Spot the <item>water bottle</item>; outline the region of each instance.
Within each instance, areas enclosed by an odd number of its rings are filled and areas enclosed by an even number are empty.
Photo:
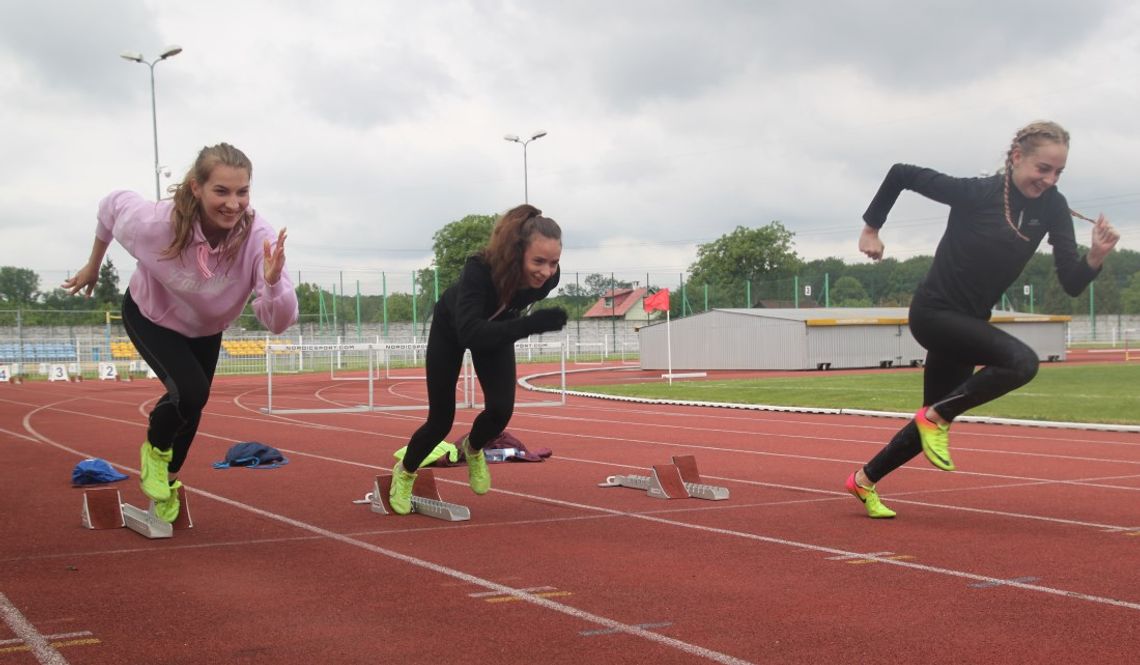
[[[489,462],[502,462],[508,459],[508,458],[516,456],[517,450],[513,448],[501,448],[499,449],[489,449],[484,451],[485,459]]]

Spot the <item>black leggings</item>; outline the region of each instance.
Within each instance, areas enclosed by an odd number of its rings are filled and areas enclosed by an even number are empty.
[[[1026,384],[1036,376],[1039,363],[1037,355],[1028,345],[986,321],[953,311],[912,306],[909,315],[909,326],[914,337],[927,351],[924,373],[924,406],[931,406],[945,420],[952,421],[967,410],[993,400]],[[920,453],[922,449],[916,426],[912,418],[863,469],[873,484]],[[975,373],[975,366],[984,366]]]
[[[437,315],[431,325],[425,359],[426,377],[429,405],[427,420],[411,437],[402,462],[404,469],[413,473],[428,455],[448,434],[453,426],[456,409],[456,387],[462,364],[465,349],[458,341],[448,319]],[[469,437],[470,446],[477,451],[504,431],[513,413],[515,396],[516,367],[513,342],[489,350],[471,351],[472,361],[484,396],[485,408],[474,420]]]
[[[135,347],[164,385],[166,392],[158,401],[150,413],[147,439],[156,449],[173,451],[169,471],[174,474],[182,467],[198,427],[202,412],[207,403],[220,351],[222,333],[194,339],[154,323],[141,314],[128,289],[124,296],[122,311],[124,327]]]

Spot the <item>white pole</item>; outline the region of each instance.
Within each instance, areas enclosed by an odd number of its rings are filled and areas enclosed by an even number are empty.
[[[666,333],[667,335],[667,357],[669,384],[671,386],[673,377],[671,355],[671,338],[670,315],[670,311],[666,309],[667,321]]]

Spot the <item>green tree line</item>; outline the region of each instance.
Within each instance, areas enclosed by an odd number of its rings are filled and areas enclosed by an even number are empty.
[[[915,288],[930,267],[932,255],[849,264],[836,257],[805,261],[795,252],[794,233],[775,220],[759,227],[740,226],[717,239],[698,246],[695,260],[675,283],[646,275],[646,288],[670,288],[672,316],[683,316],[715,307],[831,307],[907,306]],[[488,242],[496,217],[474,214],[444,225],[433,236],[433,264],[416,272],[413,292],[355,296],[335,293],[311,283],[297,284],[301,323],[347,332],[358,323],[416,322],[419,333],[426,334],[430,313],[439,293],[456,281],[467,257],[479,251]],[[1140,314],[1140,252],[1119,249],[1110,254],[1090,293],[1072,299],[1062,290],[1054,274],[1052,255],[1037,253],[997,306],[1009,309],[1054,314]],[[91,298],[69,295],[61,287],[41,292],[39,276],[30,269],[0,266],[0,309],[7,313],[0,324],[12,324],[12,312],[18,312],[23,325],[98,325],[119,311],[122,298],[118,272],[109,258],[100,269],[100,278]],[[633,288],[633,282],[615,279],[613,274],[628,273],[623,266],[614,266],[614,273],[564,274],[559,290],[539,306],[561,306],[577,317],[612,289]],[[248,304],[239,324],[249,330],[262,330]]]

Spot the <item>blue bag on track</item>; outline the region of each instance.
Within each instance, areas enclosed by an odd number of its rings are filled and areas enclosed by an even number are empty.
[[[89,458],[78,463],[72,473],[72,484],[76,486],[107,483],[119,481],[129,477],[117,471],[106,461],[100,458]]]
[[[227,452],[224,460],[213,464],[214,469],[221,469],[233,467],[244,467],[262,469],[276,468],[288,463],[288,459],[279,451],[273,447],[260,442],[251,441],[234,444]]]

